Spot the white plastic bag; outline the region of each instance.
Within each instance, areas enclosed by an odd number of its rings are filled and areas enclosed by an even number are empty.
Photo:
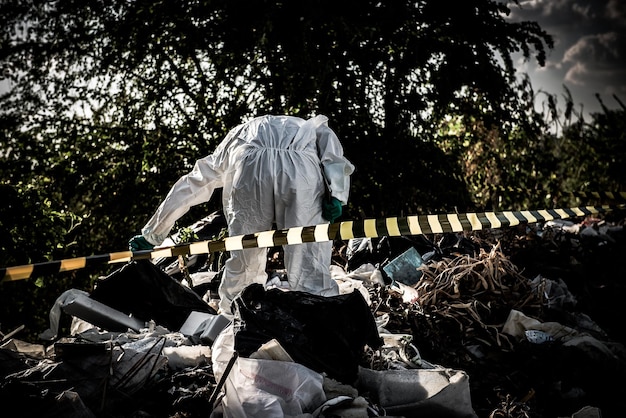
[[[307,416],[327,400],[323,387],[323,376],[316,372],[298,363],[261,359],[254,359],[239,357],[227,376],[224,387],[225,395],[222,401],[224,418],[264,417],[290,417]]]

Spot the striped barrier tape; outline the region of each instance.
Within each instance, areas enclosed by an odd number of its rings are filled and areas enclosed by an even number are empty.
[[[593,192],[577,191],[573,192],[561,191],[556,191],[556,192],[537,189],[526,189],[517,187],[493,185],[486,187],[492,190],[504,192],[523,194],[529,194],[536,195],[542,192],[553,197],[558,195],[562,197],[567,196],[571,196],[579,199],[590,200],[594,199],[599,200],[626,201],[626,192],[612,192],[608,191],[600,192]]]
[[[554,209],[453,214],[420,215],[351,221],[260,232],[253,234],[235,236],[213,241],[201,241],[135,252],[126,251],[4,268],[0,269],[0,281],[10,281],[26,279],[39,275],[52,274],[74,270],[105,263],[113,263],[128,262],[132,260],[153,259],[183,255],[192,255],[253,248],[267,248],[276,246],[359,238],[373,238],[385,236],[399,236],[446,233],[492,229],[518,225],[523,222],[532,223],[576,217],[582,217],[626,208],[625,204],[614,206],[607,205]]]
[[[570,194],[576,197],[583,199],[588,199],[593,198],[600,199],[604,198],[612,200],[621,201],[626,201],[626,192],[570,192]]]

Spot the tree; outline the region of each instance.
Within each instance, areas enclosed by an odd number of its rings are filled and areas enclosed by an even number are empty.
[[[23,122],[47,137],[53,130],[62,144],[68,131],[76,135],[95,136],[103,129],[112,131],[106,136],[127,154],[139,157],[130,170],[146,176],[148,184],[158,177],[165,184],[151,191],[161,195],[178,174],[188,168],[194,159],[211,151],[227,129],[251,116],[263,113],[327,114],[346,145],[346,152],[357,164],[353,208],[369,216],[400,208],[389,206],[390,182],[400,177],[412,183],[402,194],[416,204],[406,210],[421,208],[443,209],[451,203],[429,191],[412,179],[431,180],[430,153],[437,164],[446,159],[430,146],[437,120],[446,115],[471,114],[480,119],[489,113],[489,124],[515,121],[511,111],[518,101],[513,88],[514,70],[510,55],[521,50],[528,59],[533,52],[541,65],[545,60],[545,45],[551,46],[551,38],[533,22],[511,23],[504,18],[509,8],[502,2],[476,0],[445,3],[434,1],[381,3],[377,2],[348,2],[338,11],[333,3],[322,1],[308,3],[208,1],[92,1],[65,1],[51,2],[24,2],[3,4],[2,11],[8,22],[2,37],[3,60],[15,83],[14,94],[4,99],[4,108],[26,116]],[[403,171],[388,170],[390,160]],[[422,171],[414,161],[424,160]],[[152,198],[142,210],[154,206]]]
[[[285,113],[308,117],[315,113],[326,114],[343,143],[347,157],[357,165],[347,217],[376,217],[473,207],[458,155],[448,154],[439,146],[438,130],[445,117],[461,117],[462,123],[499,126],[506,131],[525,124],[519,113],[511,54],[519,51],[542,64],[553,40],[534,22],[513,23],[506,20],[509,5],[491,0],[392,2],[350,1],[339,4],[327,1],[294,2],[187,0],[176,1],[120,0],[30,0],[0,3],[4,24],[0,31],[0,65],[10,81],[12,90],[0,98],[2,164],[0,180],[23,200],[23,185],[34,186],[56,211],[70,213],[82,222],[70,234],[75,245],[62,247],[57,256],[68,257],[123,249],[129,236],[138,231],[174,181],[189,169],[198,157],[209,154],[231,127],[258,114]],[[194,208],[180,223],[184,225],[220,206],[217,197],[203,207]],[[51,251],[33,253],[30,258],[35,263],[50,257]],[[41,213],[32,213],[35,226],[41,221]],[[60,233],[57,243],[66,240]]]

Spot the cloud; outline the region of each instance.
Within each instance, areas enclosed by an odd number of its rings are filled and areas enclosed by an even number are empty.
[[[606,8],[606,18],[617,22],[621,23],[621,26],[626,26],[626,3],[622,0],[610,0]]]
[[[590,65],[599,66],[617,66],[626,64],[625,60],[626,56],[626,48],[624,44],[626,40],[625,36],[616,32],[609,32],[596,35],[585,36],[581,38],[565,52],[563,59],[564,63],[582,61],[588,61]]]
[[[563,52],[576,42],[580,36],[594,34],[606,30],[613,25],[602,22],[607,20],[609,16],[619,16],[619,11],[609,12],[608,8],[613,0],[596,0],[592,2],[583,2],[579,0],[528,0],[520,2],[520,7],[512,6],[510,19],[514,21],[524,20],[537,22],[545,31],[553,37],[555,46],[550,55],[553,61],[547,63],[554,67],[558,68]],[[619,4],[613,8],[619,10]]]
[[[596,35],[583,36],[573,45],[566,50],[563,56],[562,63],[567,70],[564,82],[586,87],[605,89],[607,85],[613,86],[619,91],[623,91],[626,84],[626,35],[616,32],[609,32]]]
[[[580,0],[529,0],[520,2],[520,8],[512,6],[512,15],[517,19],[533,20],[537,21],[546,28],[554,28],[562,26],[580,25],[591,22],[601,16],[605,15],[606,4],[617,0],[608,0],[588,2],[580,2]],[[617,9],[621,6],[616,5]]]
[[[566,85],[572,88],[579,97],[586,101],[591,100],[590,107],[595,105],[594,93],[599,93],[603,96],[617,95],[621,97],[626,96],[626,0],[596,0],[592,1],[574,0],[520,0],[520,7],[512,6],[509,18],[514,21],[535,21],[548,33],[554,37],[555,49],[547,51],[548,56],[545,67],[539,68],[529,65],[518,65],[518,69],[522,71],[527,70],[533,81],[540,83],[538,87],[555,90],[555,86]]]

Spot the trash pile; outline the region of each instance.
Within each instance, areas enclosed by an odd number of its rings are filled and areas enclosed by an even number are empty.
[[[498,230],[426,236],[366,238],[335,242],[331,272],[340,289],[339,296],[323,297],[288,290],[280,247],[268,249],[268,284],[248,286],[234,301],[232,317],[216,313],[217,291],[224,254],[132,261],[98,281],[90,293],[71,288],[60,296],[50,311],[50,328],[41,333],[42,344],[27,343],[16,338],[5,338],[0,347],[0,401],[21,416],[54,417],[378,417],[467,417],[494,418],[559,417],[586,418],[622,416],[626,410],[626,384],[619,379],[626,370],[625,342],[617,306],[604,303],[617,301],[626,269],[620,263],[626,243],[623,223],[590,218],[577,222],[559,220]],[[224,221],[218,212],[190,226],[196,239],[212,239],[223,233]],[[69,335],[58,335],[65,320],[70,322]],[[603,324],[596,323],[590,313],[599,313]]]

